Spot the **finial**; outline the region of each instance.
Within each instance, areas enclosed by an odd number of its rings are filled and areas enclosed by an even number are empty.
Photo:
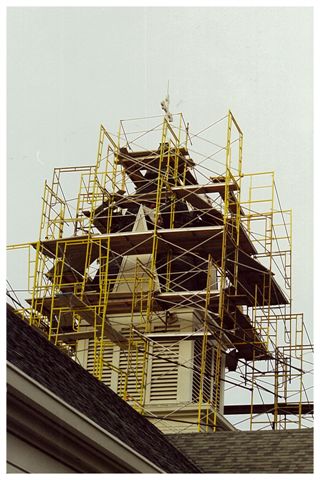
[[[169,81],[168,79],[167,94],[165,98],[161,103],[161,107],[164,111],[166,114],[165,116],[169,123],[173,121],[173,117],[169,110]]]

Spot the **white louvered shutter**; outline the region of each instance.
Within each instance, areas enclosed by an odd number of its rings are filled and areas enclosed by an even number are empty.
[[[152,366],[150,396],[150,401],[152,402],[159,403],[177,400],[178,378],[178,366],[177,362],[179,361],[179,343],[172,344],[172,341],[168,340],[169,341],[163,341],[159,344],[154,343],[152,351]]]

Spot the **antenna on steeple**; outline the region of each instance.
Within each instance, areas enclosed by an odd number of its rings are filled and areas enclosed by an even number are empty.
[[[169,123],[173,121],[173,117],[169,110],[169,81],[168,79],[167,94],[165,98],[161,103],[161,107],[164,111],[166,114],[165,116]]]

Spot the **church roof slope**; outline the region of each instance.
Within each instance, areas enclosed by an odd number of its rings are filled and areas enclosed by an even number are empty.
[[[108,387],[94,377],[78,364],[48,341],[36,330],[23,321],[9,308],[7,318],[7,360],[23,372],[59,397],[101,427],[116,437],[168,473],[196,473],[201,471],[177,449],[169,441],[159,430],[118,396]]]

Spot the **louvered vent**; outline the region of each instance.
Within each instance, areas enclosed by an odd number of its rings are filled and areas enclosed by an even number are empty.
[[[146,375],[147,367],[147,361],[148,357],[145,356],[145,344],[139,335],[135,334],[130,337],[133,341],[130,351],[126,350],[120,350],[118,381],[118,394],[123,397],[125,393],[125,389],[130,398],[139,401],[142,391],[143,379],[143,375]],[[125,327],[121,329],[121,334],[129,339],[130,335],[130,327]]]
[[[111,386],[111,380],[113,370],[115,382],[117,377],[117,393],[122,397],[125,392],[125,386],[130,400],[130,397],[139,401],[142,390],[143,375],[145,375],[144,380],[146,384],[150,384],[150,401],[157,403],[177,400],[178,380],[179,344],[169,339],[150,345],[150,352],[145,357],[145,345],[139,336],[134,338],[135,349],[131,350],[129,362],[128,361],[128,350],[120,350],[119,355],[114,358],[113,354],[115,347],[110,345],[104,349],[104,363],[102,380],[106,385]],[[89,339],[87,369],[90,373],[93,373],[94,363],[94,341]],[[163,325],[154,325],[154,331],[161,332],[179,331],[179,325],[168,325],[166,329]],[[125,328],[120,331],[125,336],[129,337],[129,329]],[[147,374],[151,372],[151,380]],[[120,359],[114,363],[116,357]],[[128,375],[126,380],[127,371]]]
[[[192,401],[195,402],[199,401],[200,387],[201,368],[202,350],[202,345],[203,339],[199,338],[194,341],[194,371],[193,376],[192,397]],[[206,357],[205,369],[205,373],[203,381],[203,388],[202,395],[203,401],[211,401],[212,397],[212,385],[214,385],[214,380],[212,372],[213,351],[213,347],[208,342],[207,346]]]
[[[139,348],[134,348],[130,354],[130,358],[128,358],[128,351],[124,350],[120,351],[119,371],[118,382],[118,394],[123,396],[125,392],[125,385],[127,381],[127,394],[131,397],[135,399],[139,400],[141,393],[143,381],[143,375],[146,375],[147,361],[144,361],[144,345],[142,342],[136,346]],[[128,373],[128,379],[125,378]]]
[[[111,387],[111,380],[112,370],[109,364],[112,364],[113,356],[113,346],[111,345],[106,347],[105,347],[104,351],[103,360],[104,361],[103,370],[101,381],[107,385]],[[89,339],[88,351],[87,364],[87,370],[93,374],[94,368],[94,339]],[[96,353],[98,354],[98,349]]]
[[[174,363],[179,361],[179,344],[172,344],[172,341],[162,341],[161,345],[154,342],[152,354],[152,373],[150,395],[150,401],[160,403],[164,401],[174,401],[177,399],[178,379],[178,363]]]

